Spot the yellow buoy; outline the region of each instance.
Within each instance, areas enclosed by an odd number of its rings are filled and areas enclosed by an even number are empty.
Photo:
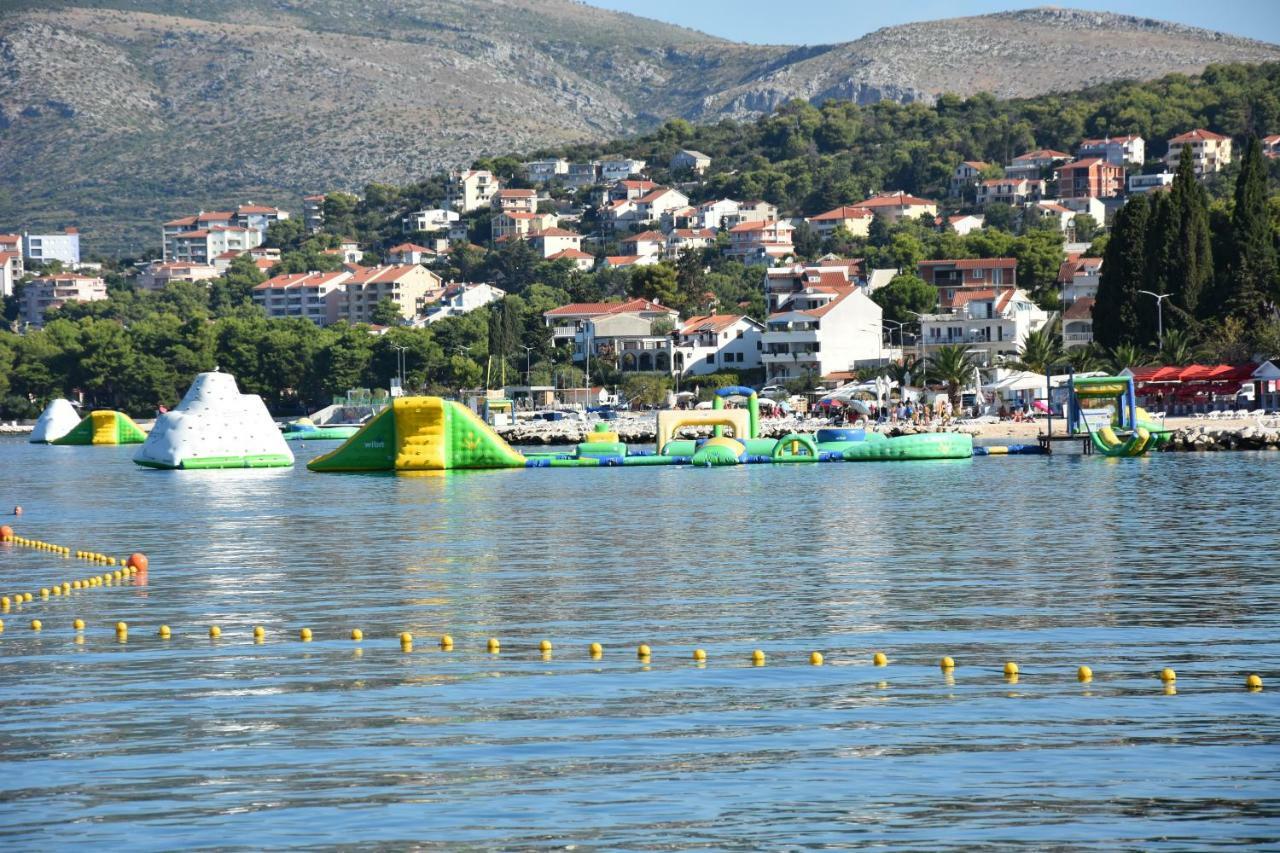
[[[953,658],[949,656],[944,656],[939,663],[941,669],[946,670],[951,670],[955,668],[955,662]]]
[[[221,635],[221,631],[220,626],[214,625],[209,627],[209,637],[213,639],[218,639]]]
[[[705,662],[707,659],[707,655],[704,649],[698,648],[693,651],[692,656],[694,661],[699,662]]]
[[[352,629],[350,636],[353,641],[361,641],[363,638],[363,633],[361,629],[357,628]]]
[[[547,652],[551,652],[553,648],[552,643],[548,640],[543,639],[539,644],[539,650],[545,653]]]
[[[399,639],[402,644],[412,643],[413,639],[412,633],[407,631],[399,633]]]
[[[1260,691],[1263,687],[1263,683],[1261,677],[1255,673],[1247,675],[1246,682],[1246,686],[1249,691]]]
[[[161,625],[158,629],[157,633],[160,638],[165,639],[169,639],[171,636],[171,628],[167,625]],[[212,628],[211,630],[211,636],[212,634]]]
[[[648,658],[651,654],[651,650],[648,644],[640,644],[637,649],[637,656],[640,658]]]
[[[0,633],[3,633],[4,627],[4,623],[2,619],[0,619]]]
[[[1166,667],[1161,671],[1160,676],[1161,680],[1167,683],[1176,681],[1176,672],[1171,668]]]
[[[597,642],[592,642],[589,647],[589,653],[591,657],[598,658],[602,656],[603,652],[603,645]]]
[[[262,642],[265,636],[265,629],[261,626],[255,626],[253,629],[253,635],[255,642]]]
[[[1077,675],[1078,680],[1083,683],[1086,683],[1091,681],[1093,677],[1092,669],[1087,665],[1083,665],[1078,668]]]
[[[0,597],[0,608],[7,610],[10,606],[10,600],[8,596]]]
[[[33,601],[33,595],[30,591],[23,594],[23,598],[24,602],[29,602]]]
[[[1003,670],[1006,676],[1015,676],[1019,674],[1019,668],[1016,662],[1009,661],[1005,663]]]
[[[817,651],[812,651],[809,657],[809,661],[811,665],[820,666],[824,664],[824,657],[822,653]]]
[[[42,630],[42,624],[41,620],[37,619],[33,619],[30,624],[31,630],[38,631]]]
[[[873,664],[876,666],[886,666],[888,662],[887,656],[882,652],[876,652],[873,656]]]
[[[41,588],[40,593],[41,598],[46,599],[50,596],[50,590],[47,588]]]
[[[764,665],[766,661],[766,654],[761,650],[758,649],[753,651],[751,657],[753,665],[758,666]]]
[[[83,619],[77,618],[73,622],[73,629],[77,631],[82,631],[85,627],[85,623]]]
[[[312,640],[312,630],[309,628],[302,628],[299,633],[300,640],[304,642],[308,642]]]
[[[118,621],[115,626],[115,630],[118,632],[126,632],[128,629],[128,624],[122,621]]]
[[[493,653],[498,653],[500,650],[500,644],[498,638],[489,638],[487,645],[488,652]]]

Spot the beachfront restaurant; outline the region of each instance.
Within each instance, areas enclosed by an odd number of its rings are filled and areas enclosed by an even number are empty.
[[[1237,409],[1237,402],[1242,393],[1253,392],[1254,406],[1266,409],[1275,408],[1262,404],[1260,394],[1263,384],[1274,388],[1276,381],[1280,380],[1280,372],[1271,367],[1278,377],[1269,381],[1260,381],[1256,375],[1261,368],[1255,362],[1239,365],[1222,365],[1154,366],[1125,369],[1121,374],[1133,376],[1138,403],[1150,411],[1182,416]],[[1278,402],[1276,391],[1271,391],[1272,402]]]

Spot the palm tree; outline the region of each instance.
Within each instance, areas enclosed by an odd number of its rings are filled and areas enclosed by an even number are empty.
[[[1151,364],[1151,357],[1147,352],[1136,345],[1129,343],[1122,343],[1113,348],[1110,353],[1109,368],[1113,374],[1117,374],[1127,368],[1144,366]]]
[[[1014,369],[1045,375],[1050,374],[1054,365],[1061,363],[1064,359],[1061,341],[1054,324],[1047,325],[1028,334],[1019,348],[1017,356],[1007,364]]]
[[[1098,345],[1091,343],[1086,346],[1068,349],[1064,353],[1064,357],[1076,373],[1083,373],[1104,370],[1107,366],[1105,354]]]
[[[1181,329],[1173,329],[1164,334],[1163,344],[1158,353],[1159,360],[1167,365],[1182,366],[1190,364],[1194,357],[1194,343],[1190,335]]]
[[[927,365],[930,378],[945,385],[953,410],[959,409],[963,389],[972,381],[977,365],[970,353],[963,345],[942,345],[928,358]]]

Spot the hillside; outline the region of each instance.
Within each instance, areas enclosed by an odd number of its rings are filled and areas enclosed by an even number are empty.
[[[1159,22],[1101,14],[1040,10],[887,28],[845,45],[794,48],[740,45],[674,26],[562,0],[371,0],[357,7],[339,0],[121,0],[93,3],[0,0],[0,211],[0,228],[81,226],[90,250],[137,251],[155,243],[154,223],[191,209],[250,199],[296,207],[299,193],[382,181],[403,182],[484,155],[611,138],[642,131],[674,115],[701,121],[768,111],[792,97],[929,100],[942,91],[1030,95],[1112,79],[1194,71],[1211,62],[1280,59],[1280,47]]]

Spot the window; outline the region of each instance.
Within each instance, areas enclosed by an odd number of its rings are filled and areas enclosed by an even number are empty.
[[[742,330],[738,330],[736,334],[736,338],[741,340],[744,336],[744,331]]]
[[[715,353],[709,353],[706,357],[706,364],[715,364]]]

